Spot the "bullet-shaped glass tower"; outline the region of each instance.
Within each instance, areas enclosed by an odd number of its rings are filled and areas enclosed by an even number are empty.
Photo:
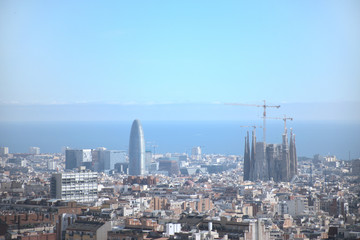
[[[129,146],[129,175],[143,175],[145,172],[145,146],[143,130],[140,121],[136,119],[133,123],[132,126],[130,135]]]

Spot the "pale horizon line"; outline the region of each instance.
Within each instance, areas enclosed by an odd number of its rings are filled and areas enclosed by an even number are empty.
[[[257,104],[261,105],[263,102],[263,100],[253,101],[244,101],[238,100],[240,101],[223,101],[225,102],[217,101],[198,102],[178,101],[180,102],[172,101],[157,102],[155,101],[140,102],[134,101],[123,101],[125,102],[117,101],[79,101],[69,102],[61,101],[39,102],[32,102],[10,101],[0,101],[0,106],[50,106],[73,105],[102,105],[135,106],[145,106],[168,105],[225,105],[230,102],[236,103],[253,104]],[[333,101],[267,101],[267,103],[276,104],[286,104],[284,105],[293,104],[350,104],[348,103],[355,104],[360,104],[360,100],[345,100],[337,101],[331,100]]]

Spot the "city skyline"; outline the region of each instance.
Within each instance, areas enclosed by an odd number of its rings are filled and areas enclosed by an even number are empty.
[[[158,240],[205,240],[360,239],[360,14],[360,0],[242,1],[185,0],[181,1],[98,1],[52,1],[0,0],[0,240],[85,240],[153,239]]]

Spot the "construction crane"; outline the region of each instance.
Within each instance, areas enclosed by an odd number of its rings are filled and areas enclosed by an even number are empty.
[[[280,105],[266,105],[266,101],[264,100],[263,99],[264,103],[263,105],[252,104],[234,103],[225,103],[225,105],[229,105],[246,106],[260,107],[264,108],[263,115],[263,141],[265,146],[266,138],[266,108],[280,108]]]
[[[283,120],[284,122],[284,132],[286,133],[287,132],[286,123],[287,120],[291,120],[292,122],[293,118],[289,117],[285,117],[287,116],[285,114],[283,118],[279,117],[268,117],[268,119],[274,119]]]
[[[256,132],[256,129],[257,127],[262,128],[262,126],[258,126],[255,125],[251,126],[241,126],[239,127],[247,128],[251,128],[252,127]]]
[[[252,128],[256,129],[257,127],[262,128],[262,126],[258,126],[254,125],[252,126],[239,126],[241,127],[248,128],[252,127]]]
[[[241,126],[239,127],[246,128],[253,128],[254,132],[256,132],[256,129],[257,127],[262,128],[262,126],[258,126],[255,125],[251,126]]]
[[[156,159],[156,148],[159,146],[155,144],[151,145],[151,146],[153,149],[153,159]]]

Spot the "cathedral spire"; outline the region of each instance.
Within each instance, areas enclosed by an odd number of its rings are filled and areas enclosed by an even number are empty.
[[[290,176],[291,178],[296,175],[297,175],[297,160],[296,151],[295,140],[295,136],[292,131],[292,129],[290,129],[290,147],[289,151],[290,155]]]
[[[295,162],[294,160],[295,164],[295,175],[299,174],[298,173],[298,167],[297,169],[298,162],[296,149],[295,134],[293,136],[293,142],[294,156]]]
[[[250,155],[249,138],[249,133],[247,130],[247,136],[245,137],[245,141],[244,158],[244,181],[246,180],[250,180],[250,160],[251,162]]]
[[[255,128],[252,133],[252,144],[251,149],[250,164],[251,162],[250,167],[250,180],[256,180],[256,176],[254,175],[256,175],[254,171],[255,169],[255,159],[256,155],[255,157],[256,147],[256,139]]]

